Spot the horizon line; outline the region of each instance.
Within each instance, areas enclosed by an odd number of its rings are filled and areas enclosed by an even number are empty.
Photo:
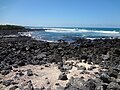
[[[94,27],[92,28],[120,28],[120,25],[102,25],[98,24],[94,25],[78,25],[80,26],[76,25],[72,26],[71,24],[71,26],[67,25],[63,26],[63,25],[58,26],[60,25],[55,26],[57,25],[53,26],[54,25],[49,26],[51,25],[46,26],[48,25],[27,25],[19,24],[15,23],[17,24],[7,23],[0,23],[0,25],[15,25],[27,27],[79,27],[90,28]]]

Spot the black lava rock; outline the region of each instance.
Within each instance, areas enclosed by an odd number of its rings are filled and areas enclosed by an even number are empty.
[[[61,73],[59,76],[58,80],[68,80],[67,75],[65,73]]]
[[[115,70],[111,70],[110,75],[108,76],[112,77],[117,78],[118,74],[119,73]]]
[[[29,81],[28,82],[28,90],[34,90],[34,88],[31,80]]]
[[[29,76],[33,76],[33,73],[31,69],[28,69],[27,72],[28,77]]]
[[[16,64],[11,65],[15,68],[18,68],[18,65]]]
[[[19,60],[16,64],[19,66],[24,66],[25,64],[25,63],[22,59],[20,62]]]
[[[10,70],[5,70],[1,71],[2,76],[3,75],[6,75],[10,73]]]
[[[90,79],[86,82],[85,88],[86,86],[88,89],[89,90],[95,90],[96,88],[96,82],[94,80]]]
[[[3,83],[3,85],[8,86],[12,84],[13,80],[5,80],[1,83]]]
[[[110,83],[111,81],[110,77],[108,77],[110,76],[105,73],[103,73],[100,75],[100,79],[105,83]]]
[[[4,66],[3,70],[12,70],[12,66]]]

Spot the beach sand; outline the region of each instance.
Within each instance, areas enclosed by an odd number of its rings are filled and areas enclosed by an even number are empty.
[[[94,65],[89,64],[82,62],[71,60],[69,60],[65,62],[66,64],[69,63],[73,63],[73,65],[83,66],[86,67],[86,72],[90,72],[85,74],[81,74],[79,73],[83,71],[82,70],[78,70],[77,67],[73,66],[71,70],[67,70],[67,76],[68,80],[58,80],[59,76],[61,73],[61,71],[59,70],[57,65],[53,63],[54,64],[48,64],[47,66],[49,67],[45,67],[46,65],[29,65],[20,67],[16,69],[15,67],[8,75],[4,76],[3,77],[4,80],[9,80],[11,79],[18,83],[18,84],[16,85],[25,87],[27,86],[27,82],[31,80],[34,88],[38,88],[45,87],[46,89],[47,90],[47,88],[51,88],[51,90],[57,90],[57,86],[58,87],[60,86],[65,87],[71,77],[78,78],[84,77],[83,81],[84,80],[86,81],[91,78],[96,78],[95,76],[95,72],[99,72],[100,66],[96,65],[93,66],[96,66],[96,68],[92,70],[89,70],[87,69]],[[16,78],[15,80],[16,73],[20,72],[18,71],[22,71],[23,75],[22,76],[18,76],[17,80]],[[29,70],[30,68],[33,73],[33,75],[32,76],[28,76],[27,73],[28,68]],[[8,89],[12,86],[10,86],[5,89],[6,90],[10,90]],[[58,83],[59,83],[59,85],[55,85]]]

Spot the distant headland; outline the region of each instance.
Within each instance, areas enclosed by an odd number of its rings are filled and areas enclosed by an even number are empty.
[[[22,32],[35,31],[42,31],[47,29],[33,29],[28,27],[17,25],[0,25],[0,35],[12,35],[10,34],[14,35],[19,33],[17,32]]]
[[[25,29],[25,27],[16,25],[0,25],[0,30],[14,30],[21,29]]]

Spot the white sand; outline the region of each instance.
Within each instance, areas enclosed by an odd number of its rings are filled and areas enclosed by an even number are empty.
[[[49,67],[45,67],[44,65],[39,66],[41,65],[29,65],[17,68],[18,69],[13,68],[15,69],[7,75],[2,78],[5,80],[13,79],[15,75],[17,72],[17,70],[23,70],[21,71],[25,74],[24,75],[20,77],[20,80],[16,80],[17,83],[18,81],[19,85],[21,84],[26,85],[26,82],[30,80],[31,80],[34,87],[40,88],[44,86],[45,87],[49,87],[53,90],[56,90],[57,85],[54,84],[58,83],[62,86],[65,86],[68,82],[70,80],[62,81],[63,80],[58,80],[58,78],[61,72],[58,68],[57,65],[53,64],[52,63]],[[67,75],[68,79],[70,79],[72,77],[79,77],[83,76],[84,78],[84,80],[88,80],[90,78],[95,78],[94,74],[95,76],[94,72],[99,72],[97,71],[101,68],[97,65],[96,66],[97,68],[93,70],[89,71],[91,70],[85,70],[90,73],[88,74],[80,74],[81,70],[77,70],[77,69],[74,65],[72,69],[68,71],[69,73]],[[79,66],[84,66],[88,69],[91,65],[86,63],[80,63],[77,61],[69,60],[71,61],[66,61],[66,63],[70,62],[75,64]],[[31,69],[34,74],[33,76],[27,76],[27,72],[26,74],[27,70],[26,72],[27,69]],[[50,84],[47,84],[47,82],[50,82]],[[7,90],[8,90],[8,88],[4,89]]]

